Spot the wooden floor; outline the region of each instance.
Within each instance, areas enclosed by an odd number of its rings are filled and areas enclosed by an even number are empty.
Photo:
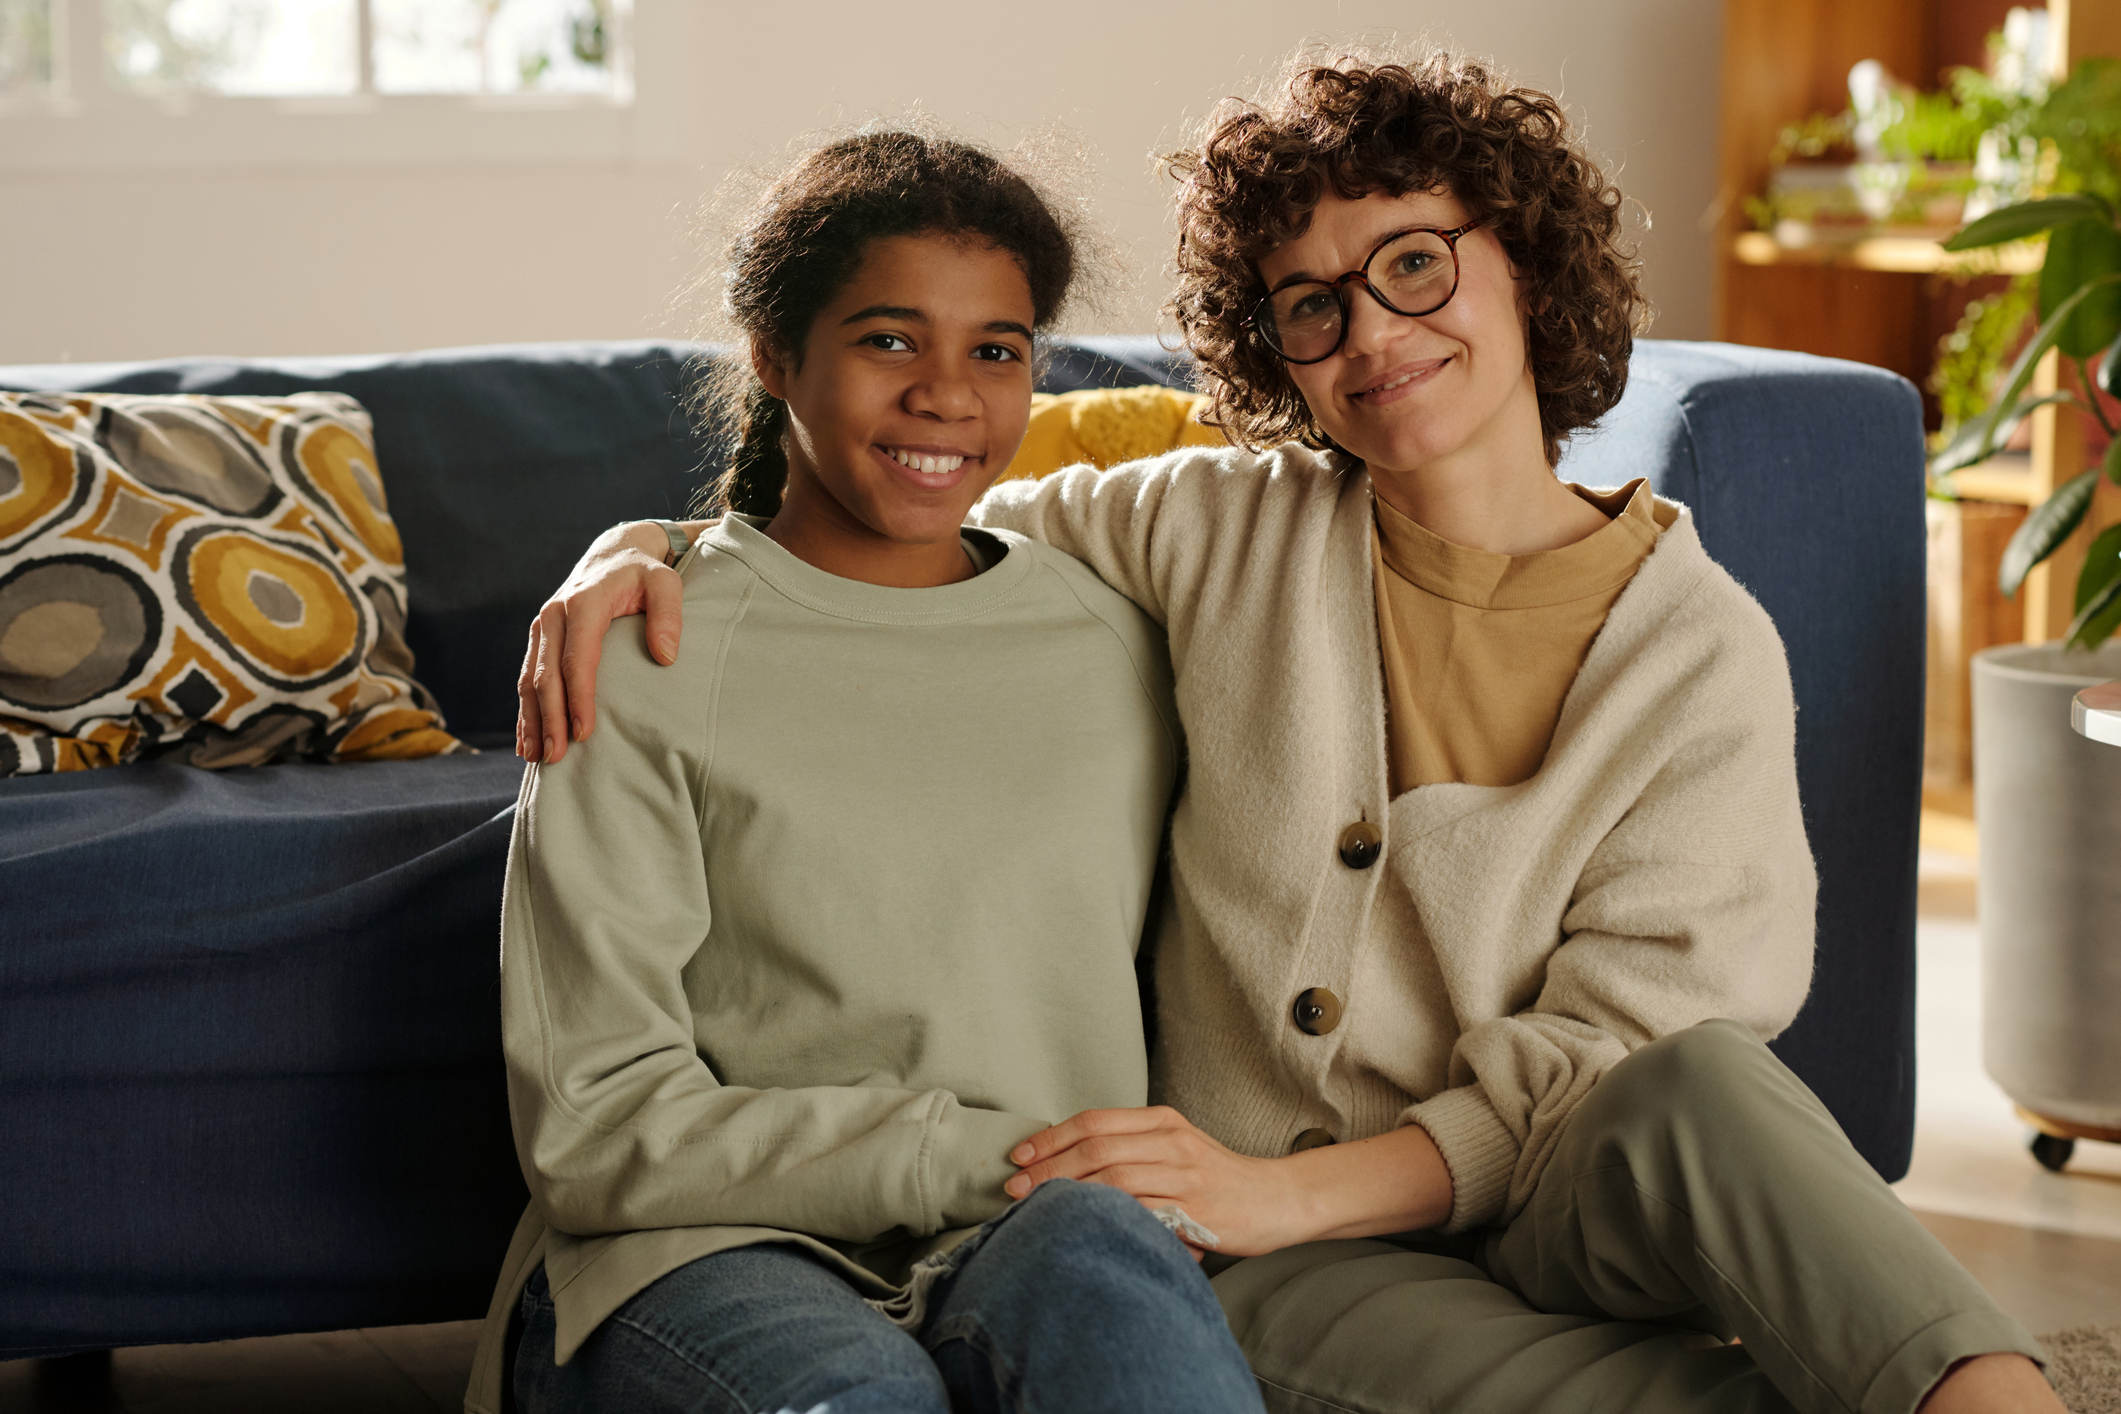
[[[1973,931],[1974,889],[1970,870],[1947,856],[1925,855],[1922,892],[1919,1104],[1915,1168],[1897,1190],[1926,1226],[2012,1314],[2038,1335],[2084,1325],[2121,1326],[2121,1146],[2082,1145],[2069,1173],[2049,1175],[2032,1163],[2005,1100],[1978,1069],[1978,944]],[[477,1327],[470,1322],[124,1350],[108,1359],[0,1362],[0,1414],[418,1414],[459,1410]]]
[[[2000,1305],[2038,1336],[2085,1326],[2121,1327],[2121,1242],[1917,1211],[1917,1217],[1985,1287]]]

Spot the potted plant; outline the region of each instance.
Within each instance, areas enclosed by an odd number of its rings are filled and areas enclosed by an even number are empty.
[[[2060,643],[1993,648],[1974,657],[1973,673],[1975,802],[1980,831],[1980,920],[1984,965],[1984,1063],[2036,1132],[2032,1152],[2048,1168],[2061,1169],[2079,1138],[2121,1139],[2121,965],[2121,916],[2121,750],[2077,737],[2069,727],[2069,700],[2081,688],[2121,675],[2121,643],[2108,643],[2121,625],[2121,522],[2096,533],[2076,582],[2071,622]],[[2025,125],[2053,174],[2046,196],[2003,207],[1970,223],[1944,243],[1949,251],[1975,250],[2046,234],[2047,245],[2038,278],[2039,328],[2013,361],[1988,408],[1964,419],[1930,463],[1932,476],[1947,495],[1952,472],[1988,458],[2034,410],[2052,404],[2093,418],[2109,438],[2101,463],[2073,476],[2030,512],[2005,551],[1999,585],[2008,596],[2084,522],[2101,474],[2121,485],[2121,437],[2101,397],[2121,392],[2121,62],[2089,60],[2029,112]],[[2034,369],[2052,349],[2058,357],[2057,389],[2033,392]]]
[[[2004,594],[2014,595],[2031,569],[2052,554],[2083,521],[2101,471],[2121,485],[2121,439],[2098,394],[2121,398],[2121,169],[2121,61],[2094,58],[2031,110],[2027,135],[2055,144],[2056,192],[1991,212],[1968,224],[1943,243],[1946,250],[1963,253],[2047,234],[2047,248],[2038,279],[2040,327],[2015,360],[1987,411],[1963,420],[1929,467],[1947,492],[1951,472],[1989,458],[2033,411],[2049,403],[2073,407],[2095,418],[2109,438],[2103,468],[2088,469],[2064,484],[2030,514],[2007,550],[1999,577]],[[2075,616],[2065,640],[2076,647],[2097,648],[2121,626],[2121,523],[2097,536],[2078,580]],[[2066,374],[2057,390],[2038,396],[2029,391],[2036,365],[2050,349],[2059,350]]]

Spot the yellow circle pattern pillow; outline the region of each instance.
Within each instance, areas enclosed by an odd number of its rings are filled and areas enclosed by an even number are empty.
[[[216,769],[293,758],[339,760],[400,759],[465,750],[446,730],[431,695],[415,681],[404,635],[406,608],[402,547],[386,505],[367,412],[345,395],[305,392],[278,398],[0,393],[0,776],[84,769],[155,755]]]

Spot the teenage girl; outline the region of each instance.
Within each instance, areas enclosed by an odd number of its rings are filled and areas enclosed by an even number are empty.
[[[1563,442],[1618,402],[1642,305],[1612,186],[1571,141],[1559,104],[1476,65],[1433,54],[1414,64],[1299,65],[1277,102],[1227,112],[1179,158],[1179,319],[1225,431],[1254,451],[1196,452],[998,486],[971,517],[1074,553],[1167,628],[1190,764],[1172,826],[1173,905],[1158,938],[1156,1107],[1080,1113],[1012,1150],[1014,1195],[1059,1177],[1101,1183],[1191,1216],[1214,1251],[1216,1290],[1272,1408],[1297,1410],[2059,1411],[2032,1341],[1924,1231],[1764,1043],[1791,1022],[1809,986],[1815,881],[1796,791],[1793,704],[1780,640],[1763,610],[1703,552],[1688,511],[1636,483],[1592,492],[1553,475]],[[560,683],[556,657],[670,582],[640,529],[607,536],[539,621],[523,684],[524,750],[551,757],[591,725],[583,682]],[[673,657],[678,623],[664,611],[647,630]]]
[[[701,650],[664,672],[625,634],[602,662],[603,731],[571,755],[527,771],[515,824],[503,922],[503,1026],[517,1148],[532,1193],[490,1310],[466,1408],[553,1411],[1239,1410],[1260,1407],[1253,1383],[1192,1253],[1145,1208],[1109,1185],[1060,1183],[1012,1206],[1008,1150],[1070,1113],[1142,1105],[1147,1072],[1134,969],[1179,751],[1162,637],[1139,611],[1067,556],[1007,531],[964,531],[965,513],[1016,451],[1030,411],[1032,335],[1054,318],[1072,278],[1071,238],[1026,181],[975,148],[886,131],[828,145],[795,164],[744,222],[729,251],[728,300],[752,344],[734,465],[720,492],[739,508],[680,558],[675,585]]]

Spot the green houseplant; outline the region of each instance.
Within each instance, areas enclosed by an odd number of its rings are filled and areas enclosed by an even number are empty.
[[[2031,569],[2052,554],[2083,522],[2101,473],[2121,484],[2121,440],[2098,395],[2121,396],[2121,188],[2121,61],[2090,58],[2028,114],[2027,132],[2051,152],[2050,195],[1996,210],[1970,223],[1944,243],[1947,251],[1971,251],[2047,234],[2047,247],[2038,279],[2039,328],[2011,365],[1988,409],[1963,420],[1931,462],[1931,473],[1948,495],[1950,473],[1988,458],[2037,408],[2052,404],[2077,408],[2097,420],[2110,439],[2101,467],[2090,468],[2066,482],[2030,513],[2004,553],[1999,578],[2003,593],[2013,596]],[[2093,541],[2076,585],[2075,614],[2064,640],[2073,647],[2096,648],[2121,628],[2121,522],[2105,527]],[[2064,361],[2059,390],[2038,395],[2030,390],[2036,366],[2051,348]]]
[[[1995,645],[1971,660],[1974,806],[1980,830],[1979,879],[1984,1067],[2036,1131],[2032,1154],[2045,1167],[2061,1169],[2079,1137],[2107,1138],[2121,1132],[2121,1032],[2113,1027],[2112,919],[2121,908],[2121,874],[2111,864],[2121,845],[2121,752],[2071,732],[2067,707],[2074,693],[2121,672],[2121,582],[2121,523],[2095,536],[2076,586],[2074,617],[2061,643]],[[2040,326],[1991,390],[1983,368],[1932,466],[1938,493],[1949,495],[1952,472],[1985,458],[2037,407],[2076,407],[2114,434],[2102,397],[2115,394],[2121,347],[2121,62],[2092,59],[2029,108],[2018,111],[2020,150],[2034,149],[2038,198],[2004,207],[1965,226],[1946,245],[1968,251],[2047,234],[2039,274],[2013,285],[1996,312],[1991,353],[2004,355],[2026,321],[2022,296],[2033,295]],[[2100,474],[2121,482],[2121,439],[2113,439],[2100,465],[2071,478],[2028,515],[2005,552],[1999,581],[2008,595],[2084,521]],[[2052,352],[2060,367],[2054,391],[2033,390],[2035,368]]]

